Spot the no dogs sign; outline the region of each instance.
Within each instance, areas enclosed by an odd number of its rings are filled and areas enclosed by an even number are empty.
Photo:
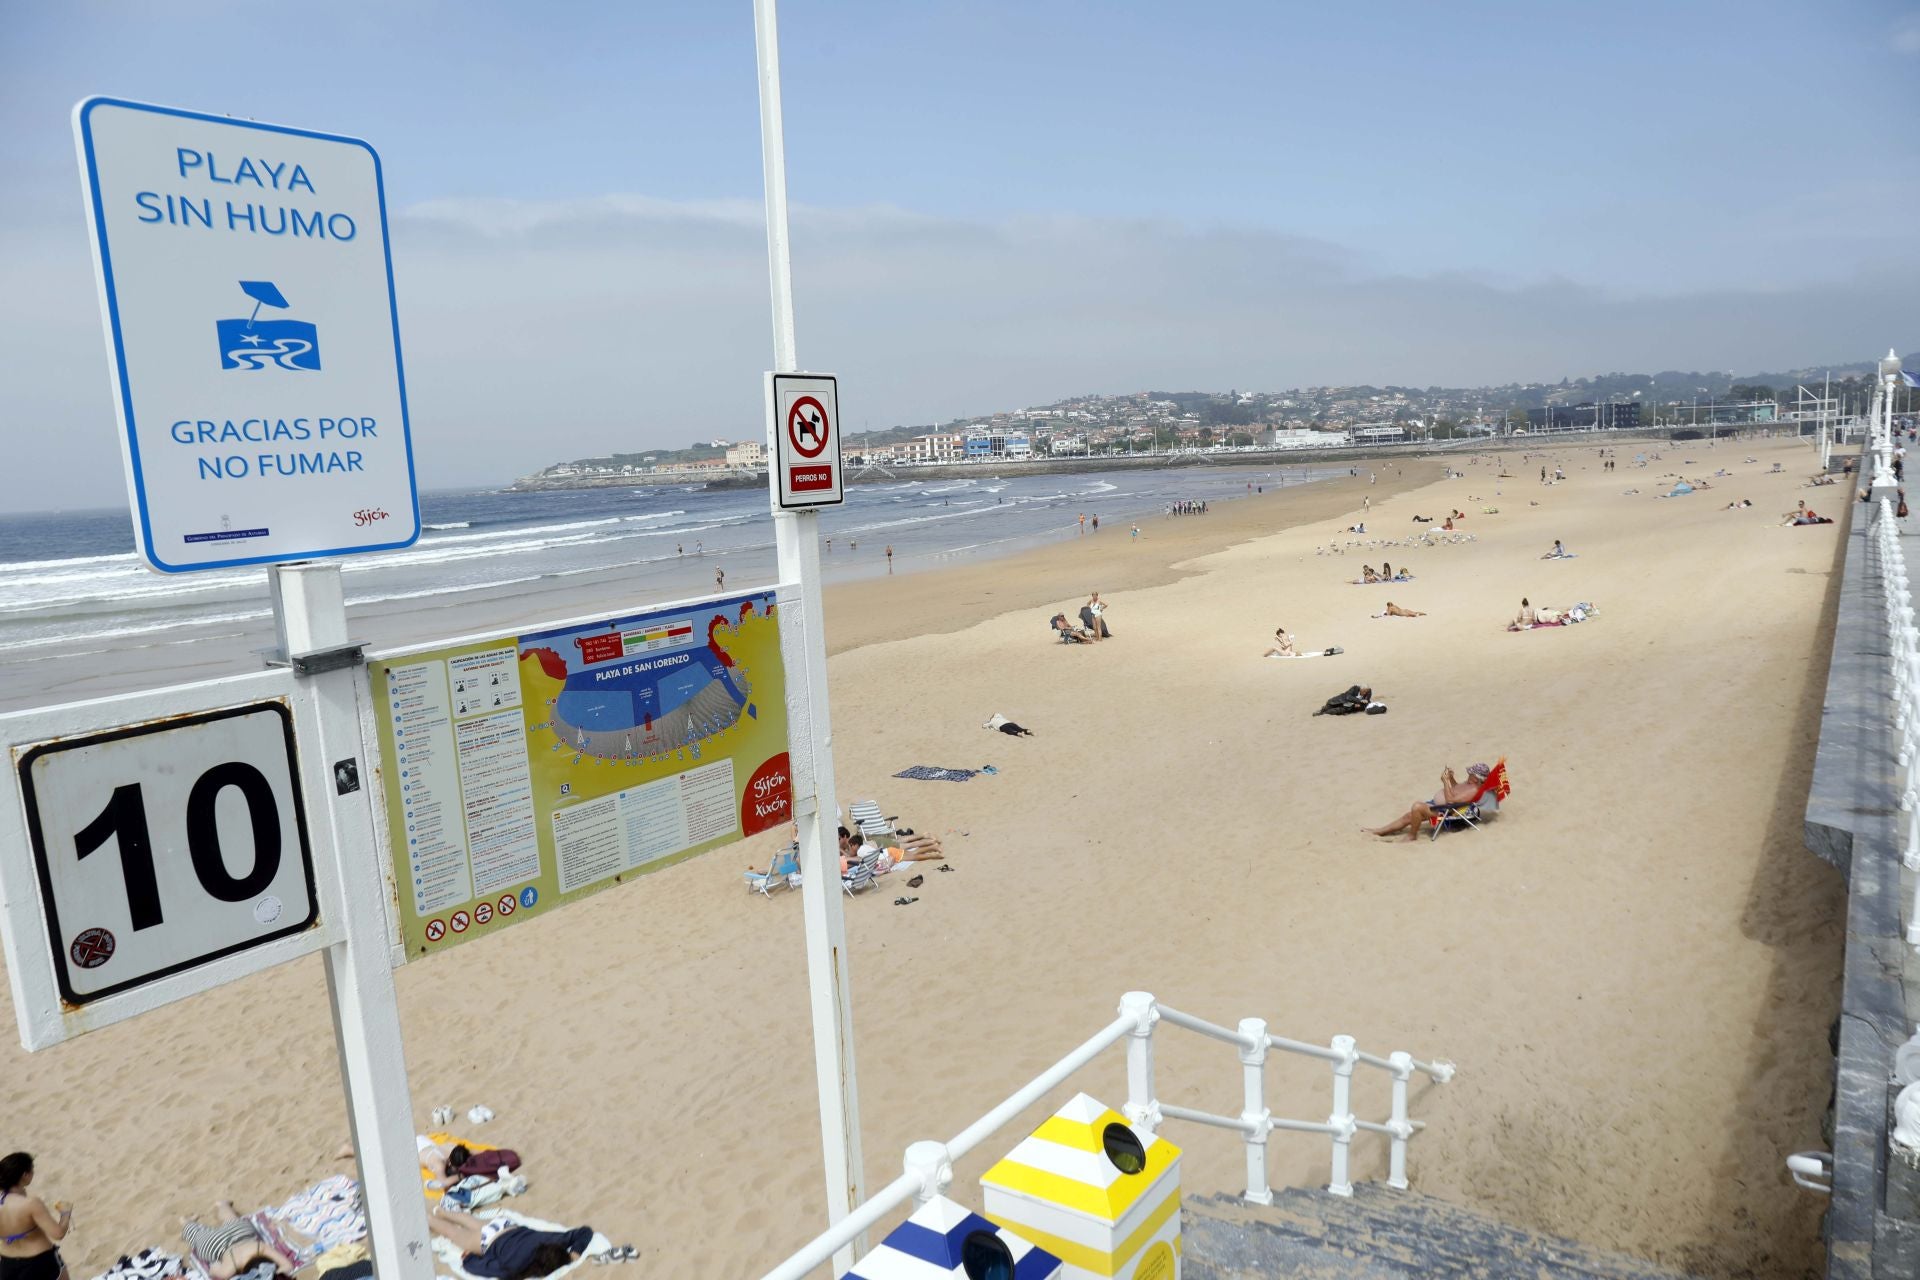
[[[772,459],[770,480],[776,509],[795,509],[841,504],[844,500],[841,469],[840,423],[837,402],[837,380],[833,375],[769,373],[767,381]]]

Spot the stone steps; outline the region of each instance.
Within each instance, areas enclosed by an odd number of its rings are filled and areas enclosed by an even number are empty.
[[[1318,1190],[1277,1190],[1271,1209],[1248,1205],[1236,1197],[1219,1196],[1187,1200],[1185,1211],[1183,1272],[1186,1280],[1251,1280],[1285,1276],[1313,1280],[1455,1280],[1688,1280],[1685,1275],[1644,1260],[1600,1250],[1567,1239],[1516,1228],[1486,1214],[1414,1192],[1396,1192],[1378,1183],[1357,1184],[1353,1197],[1335,1197]]]

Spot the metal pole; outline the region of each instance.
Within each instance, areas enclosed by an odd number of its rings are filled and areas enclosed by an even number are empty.
[[[343,938],[325,951],[329,996],[375,1265],[382,1280],[432,1280],[433,1266],[391,961],[387,882],[367,789],[341,794],[330,785],[319,793],[330,811],[341,901],[335,910]],[[278,638],[287,659],[350,648],[339,564],[298,563],[271,567],[269,577]],[[322,774],[332,775],[332,762],[358,757],[362,749],[357,691],[361,675],[353,664],[302,676],[314,698]],[[373,777],[371,762],[361,760],[358,771],[364,779]]]
[[[781,627],[792,723],[808,735],[792,747],[811,756],[810,770],[794,769],[796,783],[811,775],[813,794],[794,794],[802,876],[803,915],[829,1224],[845,1219],[865,1198],[847,947],[838,868],[837,821],[816,511],[807,510],[774,514],[779,576],[799,585],[799,625]],[[775,372],[799,372],[796,344],[775,0],[754,0],[754,12],[773,328]],[[845,1274],[866,1248],[864,1232],[833,1256],[835,1274]]]

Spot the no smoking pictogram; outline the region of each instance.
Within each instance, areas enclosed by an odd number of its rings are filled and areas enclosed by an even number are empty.
[[[786,421],[786,429],[789,441],[796,452],[807,458],[817,458],[825,449],[829,441],[831,429],[828,412],[818,399],[810,395],[803,395],[795,400],[789,408]]]
[[[426,939],[430,942],[436,942],[444,938],[446,931],[446,926],[443,920],[436,918],[428,921],[424,931]]]
[[[499,914],[503,916],[510,916],[517,908],[519,902],[513,894],[505,894],[500,897],[497,904]]]

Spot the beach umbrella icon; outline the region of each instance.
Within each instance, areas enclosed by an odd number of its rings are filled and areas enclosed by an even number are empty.
[[[262,304],[280,309],[288,309],[290,305],[276,285],[270,282],[258,281],[239,281],[239,287],[247,296],[255,301],[255,306],[247,321],[247,327],[251,328]]]

